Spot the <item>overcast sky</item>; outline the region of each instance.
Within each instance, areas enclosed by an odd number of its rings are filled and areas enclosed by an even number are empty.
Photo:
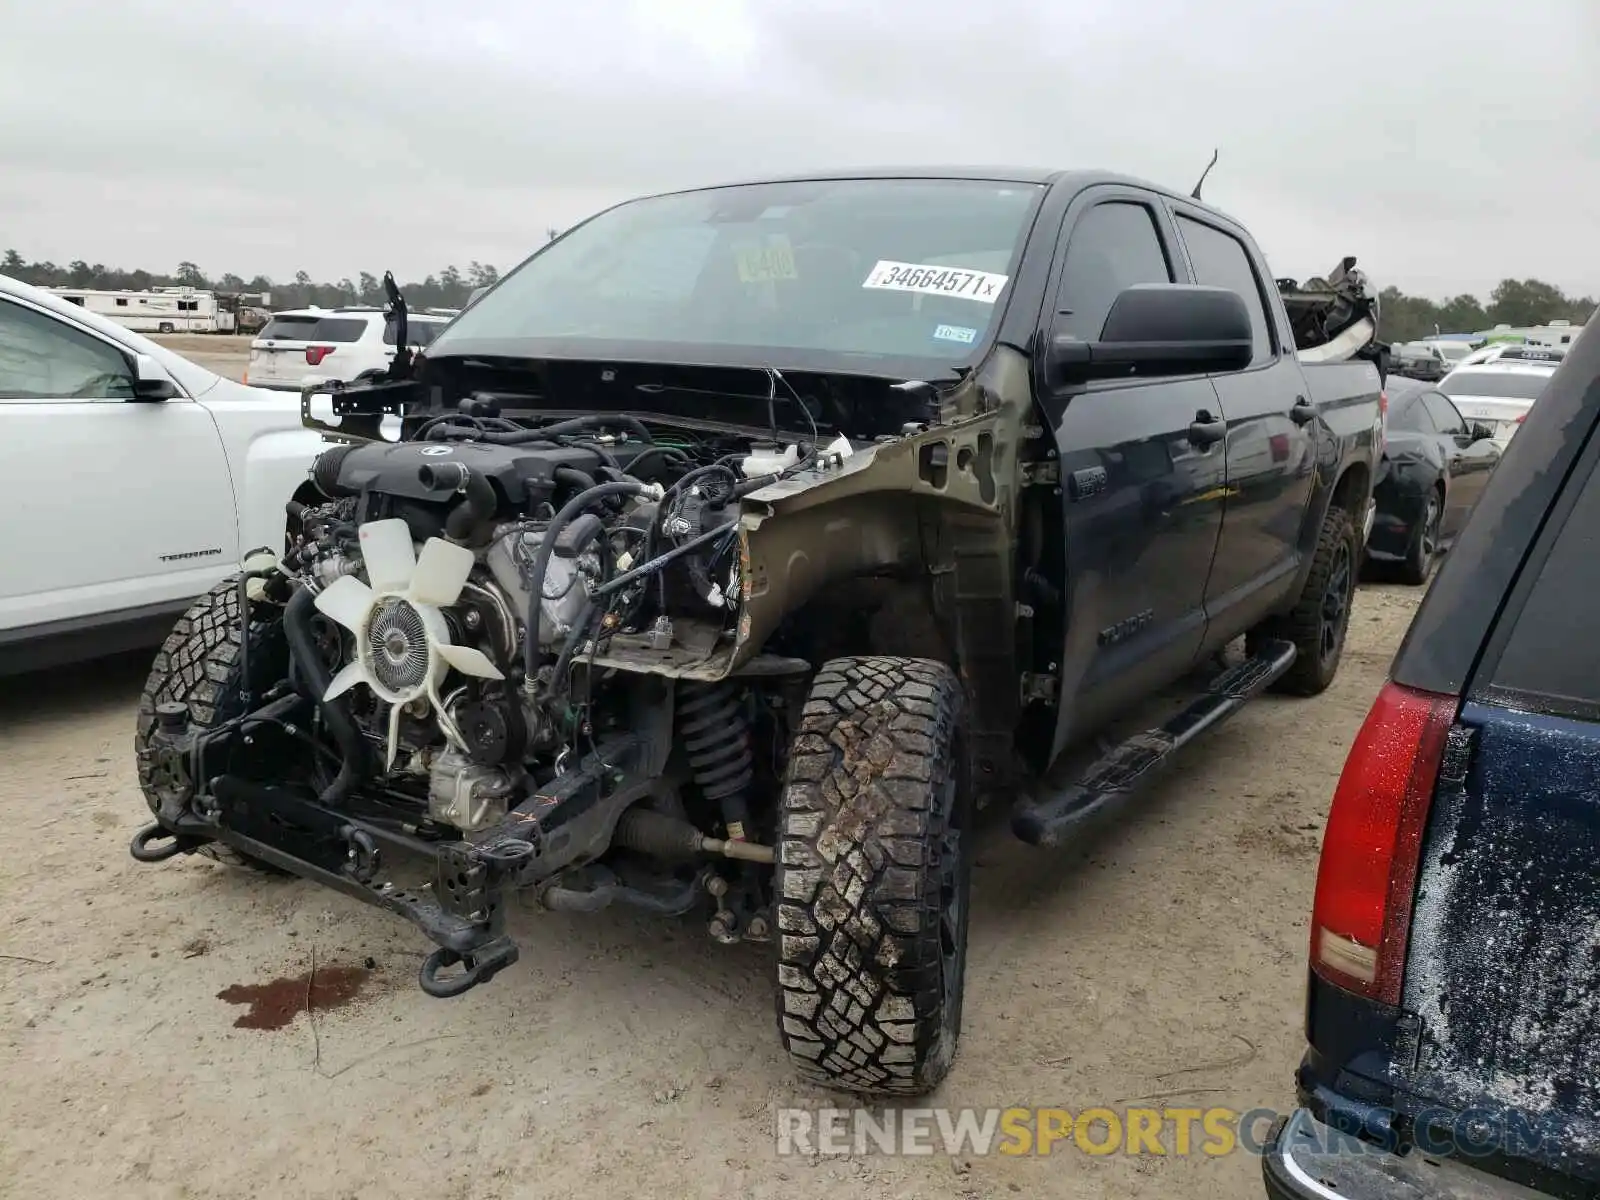
[[[1504,276],[1545,278],[1571,292],[1600,294],[1600,0],[981,0],[638,0],[471,0],[0,0],[0,245],[34,258],[168,269],[189,258],[208,272],[332,278],[391,267],[402,280],[475,259],[507,269],[558,227],[630,194],[762,174],[866,163],[1011,163],[1112,168],[1186,190],[1220,146],[1205,197],[1250,225],[1278,275],[1319,275],[1353,253],[1377,283],[1433,296],[1487,291]]]

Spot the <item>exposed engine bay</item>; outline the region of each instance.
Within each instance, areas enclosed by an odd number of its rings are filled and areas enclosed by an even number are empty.
[[[665,652],[680,640],[709,642],[731,634],[740,603],[737,549],[737,500],[801,464],[798,447],[748,446],[726,454],[657,442],[644,432],[577,441],[572,426],[603,423],[581,418],[542,430],[506,433],[493,441],[436,439],[332,448],[321,456],[313,477],[328,502],[301,513],[304,540],[283,562],[312,595],[315,609],[342,632],[338,669],[323,699],[347,696],[352,718],[380,754],[388,786],[414,794],[432,822],[470,834],[497,826],[528,790],[558,776],[594,735],[597,682],[589,672],[601,647],[617,639]],[[751,770],[745,713],[728,686],[680,683],[690,766],[703,793],[723,806],[720,816],[731,837],[742,840],[749,817],[742,806]]]
[[[488,978],[517,957],[497,913],[500,888],[530,888],[546,908],[589,911],[620,900],[660,913],[681,913],[713,897],[712,935],[724,941],[770,938],[771,805],[752,810],[751,795],[778,780],[809,662],[764,651],[735,678],[695,679],[693,665],[734,638],[743,603],[738,513],[742,497],[792,477],[836,472],[853,452],[851,444],[651,431],[625,414],[538,422],[444,416],[425,422],[410,439],[330,445],[311,468],[316,501],[289,505],[298,536],[281,557],[263,555],[245,565],[248,622],[281,631],[287,672],[246,719],[259,726],[254,737],[194,724],[186,711],[161,714],[150,752],[163,758],[172,803],[163,824],[181,829],[186,804],[228,829],[232,845],[271,864],[276,849],[294,846],[295,869],[344,890],[384,888],[380,902],[417,922],[441,947],[422,974],[425,990],[447,996]],[[424,851],[441,863],[430,900],[379,882],[388,849]]]

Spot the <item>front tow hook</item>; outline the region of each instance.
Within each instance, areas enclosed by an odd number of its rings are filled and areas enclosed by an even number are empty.
[[[146,863],[156,863],[168,860],[180,854],[190,853],[205,843],[206,839],[174,834],[158,823],[153,823],[139,830],[130,843],[130,853],[136,860]]]
[[[431,997],[443,999],[456,997],[491,979],[501,970],[515,963],[519,957],[518,945],[507,937],[497,937],[465,955],[444,947],[437,947],[423,963],[419,972],[419,984],[422,990]],[[441,978],[441,971],[459,965],[465,969],[459,974]]]

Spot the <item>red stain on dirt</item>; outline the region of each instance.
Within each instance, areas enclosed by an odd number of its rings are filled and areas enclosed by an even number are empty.
[[[275,1030],[287,1027],[301,1011],[336,1009],[346,1005],[356,998],[371,973],[366,968],[328,965],[297,976],[280,978],[263,984],[230,986],[217,993],[217,997],[231,1004],[250,1005],[250,1009],[236,1019],[233,1027],[260,1030]]]

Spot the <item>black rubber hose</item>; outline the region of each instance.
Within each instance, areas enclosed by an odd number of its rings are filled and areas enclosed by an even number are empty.
[[[470,436],[475,440],[499,445],[521,445],[540,442],[549,442],[560,436],[606,427],[625,428],[646,442],[653,443],[654,439],[645,425],[636,418],[624,415],[606,414],[586,414],[546,426],[502,432],[447,425],[442,426],[446,436],[458,433]],[[430,437],[435,435],[436,430],[430,430]]]
[[[584,609],[569,631],[552,671],[548,693],[552,695],[560,694],[569,667],[580,646],[589,638],[597,636],[606,611],[605,607],[591,602]],[[574,558],[592,542],[606,535],[605,528],[597,523],[595,529],[572,549]],[[600,559],[603,582],[611,577],[611,555],[602,553]]]
[[[654,442],[654,437],[642,422],[631,416],[616,414],[593,414],[585,414],[526,432],[544,438],[548,438],[595,428],[614,427],[626,428],[646,442]]]
[[[311,590],[301,587],[286,606],[283,622],[289,652],[302,673],[342,754],[342,764],[338,776],[318,797],[323,804],[335,804],[347,797],[365,776],[369,751],[365,739],[348,710],[344,695],[327,701],[324,696],[333,679],[317,651],[310,623],[315,604]]]
[[[591,604],[573,625],[562,647],[551,676],[550,695],[560,694],[565,675],[580,645],[597,632],[605,611],[599,606]]]
[[[674,456],[679,460],[686,463],[690,461],[686,454],[674,447],[658,444],[649,446],[643,449],[630,460],[628,467],[629,474],[639,475],[639,464],[655,455],[659,455],[665,459],[669,468],[674,465],[672,461]]]
[[[475,425],[451,424],[431,425],[425,434],[416,434],[413,440],[444,440],[454,437],[499,444],[554,446],[558,444],[542,437],[521,436],[533,432],[514,428],[501,432],[490,431]],[[465,419],[456,415],[455,420]]]
[[[499,504],[492,485],[486,477],[461,463],[425,464],[418,471],[419,481],[426,488],[460,490],[463,498],[450,510],[445,523],[445,534],[453,541],[465,544],[473,541],[493,521]]]
[[[646,485],[633,479],[599,484],[579,493],[558,511],[548,524],[529,570],[528,581],[530,593],[525,621],[524,653],[525,687],[533,688],[538,666],[540,618],[546,572],[560,533],[573,519],[599,501],[611,496],[638,495],[645,490]]]
[[[593,593],[596,598],[614,593],[643,576],[658,570],[668,562],[696,550],[720,537],[726,537],[737,529],[738,521],[730,521],[678,545],[623,573],[596,588]]]
[[[597,485],[594,477],[574,467],[562,466],[556,468],[553,474],[554,480],[559,483],[565,483],[585,491],[592,489]]]

